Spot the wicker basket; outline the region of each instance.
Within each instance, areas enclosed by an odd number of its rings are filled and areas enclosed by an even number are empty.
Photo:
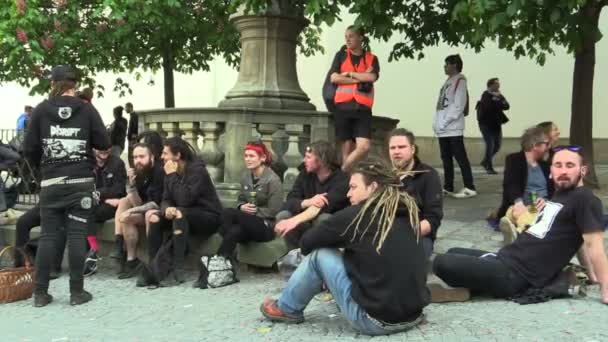
[[[34,287],[34,269],[27,254],[20,249],[16,249],[24,256],[26,267],[8,268],[0,270],[0,303],[9,303],[30,298],[32,296]],[[0,257],[9,250],[14,249],[11,245],[1,250],[0,253]]]

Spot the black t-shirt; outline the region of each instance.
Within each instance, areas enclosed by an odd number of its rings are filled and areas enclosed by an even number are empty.
[[[343,111],[352,111],[369,112],[370,115],[372,110],[365,106],[359,105],[355,100],[349,102],[336,104],[336,109]],[[336,54],[333,61],[331,66],[330,73],[341,73],[341,66],[347,58],[347,53],[345,49],[340,49]],[[359,56],[355,55],[351,53],[351,59],[354,67],[357,67],[361,63],[365,63],[365,58],[363,58],[364,54]],[[372,61],[373,71],[376,75],[378,79],[379,77],[380,68],[377,56]],[[365,66],[367,70],[367,66],[365,65]]]
[[[499,258],[507,265],[516,271],[535,287],[542,287],[548,284],[568,263],[583,243],[583,234],[602,230],[602,202],[588,189],[580,186],[576,189],[564,192],[556,192],[546,206],[539,214],[535,222],[510,245],[504,247],[498,253]]]

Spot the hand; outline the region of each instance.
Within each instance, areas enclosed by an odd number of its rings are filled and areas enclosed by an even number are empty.
[[[373,66],[371,66],[367,68],[365,72],[368,73],[370,73],[374,71],[374,70]]]
[[[128,219],[129,215],[130,217],[132,213],[132,210],[130,209],[123,212],[122,212],[119,218],[120,221],[124,221]]]
[[[283,220],[279,222],[275,225],[275,233],[280,236],[283,237],[289,232],[294,229],[298,226],[298,222],[296,221],[292,218],[284,220]]]
[[[344,77],[352,78],[351,75],[351,73],[349,72],[342,72],[340,75]]]
[[[513,207],[512,214],[513,218],[516,220],[528,211],[527,207],[524,205],[523,201],[519,201],[515,203]]]
[[[535,205],[537,209],[539,212],[543,210],[546,204],[546,202],[544,198],[537,198]]]
[[[135,176],[136,178],[135,170],[133,168],[129,168],[127,171],[127,175],[129,183],[132,184],[135,182]]]
[[[168,175],[169,175],[176,172],[177,170],[177,164],[175,161],[169,160],[164,163],[164,170],[167,176]]]
[[[177,208],[173,207],[168,207],[165,211],[165,218],[169,220],[171,220],[176,217],[177,212]]]
[[[423,220],[421,221],[420,222],[420,235],[422,236],[426,236],[430,234],[431,232],[431,226],[428,220]]]
[[[113,207],[118,207],[120,200],[121,199],[107,199],[106,198],[105,203]]]
[[[328,205],[327,193],[322,193],[324,194],[318,194],[309,199],[308,202],[309,203],[308,207],[313,206],[317,207],[318,208],[322,208]]]
[[[255,215],[257,212],[257,206],[253,204],[249,203],[245,203],[240,206],[240,210],[245,213]]]

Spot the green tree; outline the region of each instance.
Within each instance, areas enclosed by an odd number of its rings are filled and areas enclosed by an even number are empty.
[[[84,84],[95,86],[95,75],[100,72],[131,72],[139,80],[141,76],[138,70],[155,71],[163,69],[166,107],[175,107],[173,76],[174,71],[186,73],[209,70],[209,62],[218,56],[223,56],[228,63],[233,66],[238,63],[238,35],[228,19],[233,10],[229,2],[208,0],[150,0],[146,1],[126,0],[97,0],[79,1],[57,0],[0,0],[0,81],[14,81],[24,86],[33,86],[32,92],[43,93],[48,89],[48,82],[44,78],[44,71],[57,64],[70,64],[78,67]],[[114,89],[122,93],[130,91],[128,83],[118,77]]]

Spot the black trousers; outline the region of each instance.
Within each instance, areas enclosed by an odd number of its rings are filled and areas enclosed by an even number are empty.
[[[41,225],[40,208],[37,206],[25,212],[17,221],[16,226],[16,236],[15,247],[23,249],[30,239],[30,232],[33,228]],[[57,232],[58,236],[56,240],[56,245],[55,247],[56,253],[52,267],[55,270],[59,270],[61,267],[66,241],[66,233],[62,226]],[[24,265],[24,261],[21,254],[15,254],[15,266],[20,267]]]
[[[498,298],[508,298],[514,295],[522,292],[531,287],[530,283],[517,273],[504,264],[500,259],[495,256],[490,256],[480,257],[488,252],[479,250],[460,248],[452,248],[445,254],[436,256],[433,263],[433,272],[448,285],[454,287],[462,287],[470,289],[474,293],[489,295]]]
[[[36,260],[36,291],[42,292],[48,290],[50,269],[57,252],[58,231],[63,227],[67,234],[70,275],[70,291],[78,291],[83,289],[83,273],[86,250],[85,233],[92,214],[92,196],[93,184],[73,184],[71,185],[54,185],[41,189],[40,196],[41,234]]]
[[[444,189],[451,192],[454,191],[454,172],[453,157],[457,161],[462,173],[464,186],[472,190],[475,190],[471,168],[464,144],[463,136],[457,136],[453,137],[439,137],[440,153],[444,170]]]
[[[232,257],[236,248],[238,243],[243,243],[252,241],[259,242],[266,242],[274,239],[274,230],[266,225],[265,221],[257,216],[245,213],[238,209],[234,208],[227,208],[223,210],[222,221],[222,225],[220,228],[220,233],[223,238],[222,242],[218,250],[217,254],[227,257]]]
[[[479,126],[485,143],[485,153],[483,158],[482,163],[491,168],[492,166],[492,160],[496,153],[500,150],[502,142],[502,130],[500,127],[497,129],[492,129],[480,124]]]
[[[98,204],[93,210],[93,216],[88,225],[87,230],[87,236],[96,236],[97,232],[99,226],[109,220],[114,218],[117,208],[109,205],[105,203]]]
[[[182,234],[172,234],[173,242],[174,262],[177,267],[181,267],[186,253],[188,237],[190,232],[209,236],[217,232],[221,222],[221,218],[217,215],[198,208],[177,208],[184,216],[180,219],[174,219],[170,220],[161,215],[158,223],[154,223],[150,225],[148,233],[148,252],[150,261],[155,257],[162,244],[163,238],[163,232],[168,231],[174,232],[181,229]]]

